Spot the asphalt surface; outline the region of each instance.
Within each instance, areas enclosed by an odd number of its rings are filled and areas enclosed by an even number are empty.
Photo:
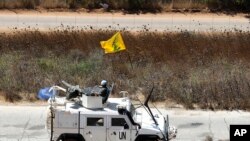
[[[170,119],[170,125],[174,125],[178,131],[176,139],[173,141],[203,141],[208,136],[213,137],[214,141],[223,140],[229,140],[229,124],[250,124],[250,113],[242,111],[219,111],[215,112],[211,111],[191,110],[177,109],[167,109],[169,110],[159,109],[164,115],[168,114]],[[0,141],[49,141],[49,134],[45,128],[46,112],[47,106],[0,106]],[[153,112],[156,113],[157,112],[154,108]]]
[[[47,111],[45,106],[0,106],[0,141],[49,141],[49,133],[48,135],[46,128],[45,130],[46,112]]]
[[[135,31],[141,30],[162,31],[179,31],[183,30],[194,31],[220,31],[229,30],[233,31],[238,30],[249,31],[250,29],[249,19],[244,16],[217,15],[215,14],[210,15],[194,14],[160,14],[152,15],[154,14],[140,15],[132,15],[110,14],[79,14],[75,13],[62,15],[64,14],[30,14],[0,13],[0,29],[5,30],[11,30],[16,28],[21,29],[28,29],[51,30],[64,29],[68,28],[79,29],[112,29],[121,30],[123,29]]]

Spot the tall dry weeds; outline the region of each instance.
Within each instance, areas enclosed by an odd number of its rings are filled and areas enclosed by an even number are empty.
[[[141,11],[144,12],[150,12],[173,11],[189,11],[198,12],[203,10],[208,11],[225,11],[230,12],[234,11],[243,12],[249,12],[250,3],[249,0],[145,0],[89,0],[0,0],[0,8],[17,9],[34,9],[38,8],[53,9],[57,8],[64,9],[79,9],[84,8],[89,10],[103,8],[100,4],[101,2],[109,5],[108,11],[111,10],[120,10],[126,12],[135,12],[137,13]]]
[[[92,86],[98,84],[100,80],[106,79],[110,82],[115,82],[115,93],[121,90],[128,90],[132,95],[139,90],[146,95],[153,82],[155,84],[155,89],[153,99],[155,101],[170,99],[191,108],[196,104],[202,108],[219,109],[250,109],[250,66],[250,32],[228,32],[213,34],[186,32],[173,33],[169,32],[160,33],[150,32],[142,32],[134,33],[123,31],[122,34],[128,51],[114,54],[109,54],[105,55],[100,47],[100,41],[110,38],[116,31],[104,31],[64,30],[62,31],[52,31],[47,33],[36,31],[18,31],[12,34],[0,34],[0,90],[5,92],[6,96],[6,100],[14,101],[13,97],[13,93],[20,96],[20,93],[36,93],[40,88],[57,84],[61,85],[60,81],[65,80],[73,84],[78,84],[83,87]],[[12,93],[9,94],[10,89]]]

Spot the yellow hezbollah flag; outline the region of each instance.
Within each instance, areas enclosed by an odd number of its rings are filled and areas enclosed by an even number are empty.
[[[115,53],[126,49],[125,45],[124,43],[120,32],[117,32],[116,34],[112,36],[109,40],[105,41],[101,41],[100,43],[102,47],[105,51],[105,54],[110,53]]]

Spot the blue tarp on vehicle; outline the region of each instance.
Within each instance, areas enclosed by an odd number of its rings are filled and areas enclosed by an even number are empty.
[[[38,93],[37,97],[42,100],[48,100],[52,95],[53,97],[53,89],[50,93],[49,91],[50,87],[47,87],[40,89]]]

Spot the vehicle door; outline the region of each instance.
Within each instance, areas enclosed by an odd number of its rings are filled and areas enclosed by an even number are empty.
[[[131,139],[131,128],[132,128],[131,124],[127,118],[126,116],[110,116],[108,119],[109,123],[107,134],[107,140],[110,141],[130,141]]]
[[[83,135],[86,141],[106,141],[106,126],[107,128],[106,116],[86,116],[86,118],[85,127],[83,131]]]

